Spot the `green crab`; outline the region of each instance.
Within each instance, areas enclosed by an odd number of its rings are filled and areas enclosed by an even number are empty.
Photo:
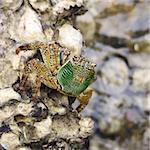
[[[85,58],[86,57],[80,56],[76,56],[70,57],[71,53],[68,49],[61,46],[56,42],[47,43],[39,42],[34,42],[36,43],[32,43],[26,44],[21,46],[16,49],[16,54],[19,54],[20,51],[36,50],[39,49],[42,56],[43,62],[42,62],[38,59],[32,59],[28,61],[25,65],[19,87],[20,91],[25,92],[27,86],[27,82],[29,79],[31,83],[32,81],[32,98],[35,102],[39,99],[40,95],[40,89],[41,83],[45,84],[48,87],[56,90],[68,96],[75,97],[79,100],[80,104],[77,108],[78,112],[82,111],[88,103],[90,97],[91,97],[92,93],[92,89],[88,87],[95,79],[95,73],[94,69],[96,65]]]

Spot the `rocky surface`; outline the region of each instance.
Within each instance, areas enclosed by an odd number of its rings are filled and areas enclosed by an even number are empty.
[[[97,63],[97,81],[92,85],[95,90],[95,92],[89,104],[83,113],[84,115],[92,117],[96,121],[95,132],[90,143],[90,150],[132,150],[134,149],[139,150],[145,150],[149,149],[149,123],[150,99],[149,95],[150,93],[149,86],[150,82],[149,77],[150,79],[150,55],[149,51],[150,43],[149,23],[150,19],[149,15],[150,3],[149,1],[124,1],[120,0],[114,1],[113,0],[107,1],[89,1],[87,3],[88,12],[83,16],[79,16],[79,19],[77,17],[77,26],[81,28],[81,32],[87,41],[89,47],[83,51],[83,54],[93,60]],[[88,14],[91,21],[85,21],[80,19],[85,16],[87,18]],[[91,41],[89,42],[88,35],[91,35]],[[84,25],[88,23],[87,28],[84,29]],[[89,27],[91,28],[90,30],[86,29]],[[92,29],[95,33],[91,33]],[[94,24],[92,20],[96,22]]]
[[[67,96],[60,95],[60,93],[52,91],[45,87],[41,88],[42,90],[41,102],[35,103],[30,99],[31,91],[29,91],[28,96],[22,97],[17,90],[19,79],[22,75],[22,70],[26,61],[38,53],[34,52],[23,52],[18,55],[15,54],[15,49],[22,44],[38,41],[49,42],[55,40],[72,51],[72,55],[80,53],[83,45],[83,38],[81,33],[73,25],[74,20],[76,15],[82,14],[85,12],[83,2],[82,0],[47,1],[25,0],[23,1],[0,1],[0,31],[1,35],[0,44],[0,114],[0,149],[13,150],[39,150],[48,149],[55,150],[72,149],[77,150],[88,146],[89,136],[93,133],[94,123],[92,119],[88,117],[83,117],[74,110],[69,107]],[[51,97],[47,96],[51,94]]]
[[[149,0],[108,0],[104,1],[98,0],[90,0],[86,1],[86,9],[83,7],[85,3],[81,0],[63,0],[39,1],[35,0],[13,1],[2,1],[0,3],[0,31],[1,35],[0,44],[0,80],[0,136],[0,149],[16,149],[21,150],[44,149],[65,149],[104,150],[148,150],[150,134],[149,125],[150,97],[150,41],[149,24],[150,18],[149,16],[150,4]],[[22,53],[18,56],[15,55],[15,48],[23,43],[37,41],[50,41],[53,39],[58,40],[63,45],[67,46],[75,53],[80,53],[81,47],[83,50],[83,42],[87,47],[81,53],[89,58],[97,64],[96,73],[97,71],[97,80],[92,86],[95,91],[88,105],[81,116],[75,112],[67,108],[67,101],[65,96],[60,97],[49,91],[42,91],[42,96],[43,103],[34,104],[28,100],[23,100],[18,93],[13,90],[12,86],[20,75],[21,68],[19,64],[35,54],[33,53]],[[57,97],[58,103],[56,104],[52,99],[47,97],[47,92],[56,98]],[[75,19],[73,14],[77,15],[82,14]],[[93,133],[89,142],[87,138]],[[95,125],[93,122],[90,118],[94,119]],[[65,34],[66,30],[70,31]],[[87,8],[89,12],[85,12]]]

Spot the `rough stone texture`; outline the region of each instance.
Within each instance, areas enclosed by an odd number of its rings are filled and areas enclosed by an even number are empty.
[[[32,102],[29,98],[24,97],[24,99],[18,94],[16,89],[18,85],[17,79],[22,75],[22,69],[26,61],[37,52],[22,52],[18,55],[15,54],[15,49],[22,44],[37,41],[51,42],[53,40],[58,40],[62,46],[65,46],[71,50],[73,54],[80,54],[83,42],[82,35],[79,30],[73,27],[72,23],[75,22],[75,16],[85,13],[83,0],[71,1],[73,0],[53,1],[44,1],[28,0],[20,1],[16,0],[14,1],[0,1],[0,32],[1,36],[0,43],[0,115],[0,149],[15,150],[35,150],[52,149],[50,150],[67,149],[78,150],[85,146],[89,136],[93,133],[94,124],[91,118],[81,116],[75,111],[68,107],[68,98],[56,92],[51,92],[50,95],[55,97],[56,101],[48,97],[49,90],[45,90],[46,86],[42,88],[42,95],[41,99],[42,101],[36,104]]]
[[[81,16],[75,21],[73,13],[78,14],[78,9],[80,13],[85,12],[82,8],[85,3],[81,0],[60,0],[42,1],[32,0],[26,1],[23,5],[23,1],[6,1],[2,0],[0,3],[0,32],[1,36],[0,43],[0,58],[1,56],[0,75],[5,80],[1,80],[0,84],[2,88],[9,87],[6,89],[1,89],[0,94],[2,93],[0,111],[1,116],[0,119],[1,124],[0,129],[0,149],[14,146],[16,150],[24,150],[41,149],[43,148],[52,150],[65,149],[80,150],[78,149],[101,150],[148,150],[149,146],[149,139],[150,131],[148,127],[150,104],[150,48],[149,20],[150,0],[140,0],[139,2],[134,0],[88,0],[86,4],[88,11],[85,15]],[[95,122],[94,128],[95,132],[93,133],[93,122],[90,118],[82,117],[67,108],[67,98],[64,96],[58,98],[58,104],[56,105],[53,100],[43,96],[43,103],[40,103],[36,106],[28,100],[23,101],[17,93],[13,90],[11,86],[16,80],[20,69],[19,65],[22,60],[26,61],[31,54],[23,53],[18,56],[15,55],[15,48],[25,42],[31,42],[36,40],[47,41],[60,38],[58,32],[64,24],[69,24],[69,29],[73,29],[73,33],[67,32],[68,36],[63,44],[67,45],[71,48],[70,44],[77,38],[77,45],[75,42],[72,46],[74,50],[80,50],[75,52],[79,53],[85,38],[85,44],[89,46],[86,50],[82,51],[82,54],[88,57],[97,64],[97,81],[92,85],[95,91],[88,105],[82,115],[88,116],[93,118]],[[89,143],[84,139],[93,134]],[[16,141],[8,140],[9,136],[11,139],[15,137]],[[78,27],[83,35],[83,40],[80,34]],[[79,36],[74,35],[74,30]],[[52,95],[56,98],[54,93],[49,93]],[[42,95],[47,95],[44,91]],[[72,34],[75,36],[69,38]],[[9,97],[6,92],[10,93]],[[56,23],[56,16],[58,20]]]
[[[150,80],[149,82],[150,73],[149,75],[150,59],[149,48],[150,44],[149,23],[150,18],[149,15],[150,2],[144,0],[139,2],[132,0],[128,1],[120,0],[111,0],[107,1],[95,0],[89,0],[87,3],[88,13],[86,13],[86,17],[92,18],[95,22],[95,28],[92,22],[88,24],[95,33],[91,38],[90,42],[94,44],[83,51],[84,55],[94,61],[97,65],[96,71],[97,71],[97,81],[92,86],[96,90],[83,114],[87,116],[91,116],[96,122],[95,129],[95,133],[90,142],[90,150],[110,150],[114,149],[123,150],[146,150],[149,148],[148,143],[149,135],[147,134],[148,130],[149,120],[150,101],[149,94],[150,96],[149,88]],[[79,16],[77,23],[82,32],[84,37],[88,36],[91,31],[87,31],[87,27],[84,31],[84,25],[88,22],[80,19],[83,16]],[[89,44],[88,39],[86,39]]]
[[[78,28],[80,28],[82,35],[83,33],[84,38],[87,42],[87,43],[85,44],[89,44],[88,42],[90,42],[90,43],[94,40],[93,36],[94,37],[96,30],[96,22],[94,21],[94,17],[88,12],[87,11],[84,15],[80,16],[77,17],[76,23]]]
[[[13,88],[5,88],[1,90],[0,91],[0,106],[4,105],[6,103],[11,99],[16,99],[17,100],[21,99],[21,97],[18,93],[13,90]]]
[[[38,14],[37,15],[35,11],[32,11],[34,10],[30,8],[30,7],[26,6],[23,14],[20,19],[17,32],[18,38],[19,41],[22,42],[29,42],[40,41],[44,41],[44,37],[45,38],[43,33],[42,26],[40,22]]]
[[[9,87],[16,81],[18,77],[17,72],[13,70],[13,67],[10,61],[5,59],[0,59],[0,65],[1,63],[0,70],[0,80],[1,78],[0,84],[0,88],[5,88]]]
[[[18,145],[20,145],[19,137],[15,134],[10,132],[11,133],[6,133],[2,134],[2,136],[0,140],[1,145],[6,149],[13,149],[11,150],[15,149]]]
[[[74,55],[76,55],[80,54],[81,48],[82,48],[83,40],[82,35],[79,30],[77,30],[70,25],[68,24],[64,24],[63,26],[59,28],[59,33],[58,40],[61,45],[65,47],[66,47],[71,50]]]

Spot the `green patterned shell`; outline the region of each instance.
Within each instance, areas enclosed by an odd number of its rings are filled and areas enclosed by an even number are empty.
[[[57,75],[57,79],[62,88],[62,91],[71,96],[77,96],[85,90],[92,82],[94,78],[95,74],[94,70],[90,69],[90,70],[79,65],[75,64],[70,61],[68,61],[58,70]]]

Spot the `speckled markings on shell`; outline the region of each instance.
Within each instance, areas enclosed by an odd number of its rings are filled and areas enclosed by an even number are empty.
[[[57,74],[57,78],[59,83],[62,87],[62,90],[66,93],[72,96],[77,96],[85,90],[92,82],[95,74],[94,70],[91,70],[84,67],[83,66],[74,64],[69,60],[58,70]]]

